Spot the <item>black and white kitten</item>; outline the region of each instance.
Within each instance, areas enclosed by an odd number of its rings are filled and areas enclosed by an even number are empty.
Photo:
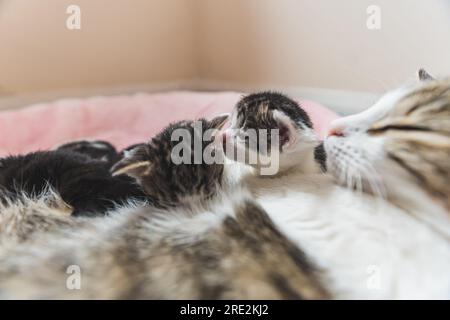
[[[293,168],[306,172],[316,172],[325,171],[325,153],[322,145],[313,131],[313,125],[308,115],[297,102],[283,94],[274,92],[261,92],[248,95],[239,101],[232,112],[229,128],[223,132],[223,138],[224,148],[227,156],[240,162],[244,162],[260,170],[262,165],[259,161],[251,164],[251,157],[259,159],[269,156],[271,161],[276,161],[280,173]],[[245,159],[238,156],[241,151],[246,155]],[[262,142],[267,145],[262,149]],[[277,135],[270,134],[277,131]],[[234,151],[230,157],[230,150]]]

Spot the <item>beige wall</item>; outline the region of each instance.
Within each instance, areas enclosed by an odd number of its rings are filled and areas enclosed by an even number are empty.
[[[343,1],[329,0],[202,0],[202,40],[201,75],[208,78],[244,83],[264,83],[282,85],[317,87],[361,91],[378,92],[399,84],[412,75],[415,69],[422,66],[437,74],[450,75],[450,0],[347,0]],[[366,7],[375,3],[381,7],[381,30],[368,30],[366,26]]]
[[[197,46],[194,23],[195,0],[0,0],[0,92],[26,92],[74,87],[99,86],[129,83],[156,82],[196,76],[197,68],[195,63]],[[81,6],[81,30],[70,31],[66,27],[66,7],[72,3]]]
[[[379,92],[396,85],[412,75],[415,69],[422,66],[437,74],[450,75],[450,1],[446,0],[250,0],[0,0],[0,93],[18,93],[78,87],[117,85],[135,83],[155,83],[198,78],[217,83],[232,83],[236,86],[255,86],[260,85],[313,87],[357,91]],[[66,7],[70,4],[78,4],[82,10],[82,30],[70,31],[65,27]],[[378,4],[381,8],[382,30],[375,31],[366,29],[366,7],[371,4]]]

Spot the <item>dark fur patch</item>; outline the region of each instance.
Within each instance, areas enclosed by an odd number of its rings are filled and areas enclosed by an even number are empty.
[[[309,128],[313,128],[313,125],[307,113],[302,109],[298,103],[283,94],[275,92],[261,92],[248,95],[239,101],[237,105],[238,118],[242,119],[242,123],[238,123],[237,125],[245,129],[250,128],[265,128],[274,129],[278,128],[276,121],[271,117],[268,116],[265,110],[269,111],[278,110],[285,114],[297,124],[302,124]]]
[[[77,141],[64,144],[58,147],[57,150],[61,150],[73,152],[87,156],[91,159],[96,160],[103,161],[107,163],[111,166],[120,159],[120,157],[115,147],[110,143],[106,141],[97,140],[93,141]]]
[[[80,153],[64,150],[56,150],[30,153],[26,155],[6,157],[0,160],[0,186],[2,190],[3,197],[16,198],[23,193],[36,196],[42,193],[49,186],[55,191],[59,193],[63,200],[74,208],[73,216],[92,216],[105,214],[107,210],[113,209],[117,205],[131,199],[142,200],[146,198],[138,185],[130,178],[126,176],[112,177],[109,171],[109,162],[94,160],[87,156]]]
[[[279,139],[278,143],[280,150],[286,141],[285,135],[287,132],[286,128],[280,127],[279,123],[273,118],[271,111],[277,110],[283,113],[293,120],[295,126],[303,125],[312,129],[312,123],[308,115],[300,106],[297,102],[280,93],[272,92],[261,92],[248,95],[241,99],[236,106],[238,123],[236,123],[236,126],[245,130],[253,129],[257,131],[256,151],[259,152],[261,143],[259,133],[260,129],[268,130],[279,129]],[[272,138],[269,131],[266,137],[263,138],[267,140],[267,150],[270,150],[272,143]],[[247,147],[251,146],[249,139],[246,138]]]
[[[314,152],[314,156],[317,163],[319,163],[320,166],[323,172],[325,172],[327,171],[326,162],[326,151],[325,151],[323,142],[322,142],[315,148]]]
[[[252,264],[265,266],[265,280],[272,286],[282,299],[313,299],[329,297],[327,291],[322,287],[315,274],[316,271],[303,252],[286,238],[278,229],[264,210],[254,202],[250,201],[244,201],[236,210],[236,214],[235,218],[230,217],[226,218],[223,222],[222,228],[232,248],[234,242],[242,257],[247,256],[252,260]],[[232,249],[230,249],[230,254],[233,254]]]

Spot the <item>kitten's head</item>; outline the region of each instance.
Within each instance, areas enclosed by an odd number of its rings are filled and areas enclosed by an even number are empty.
[[[170,207],[179,205],[191,198],[204,199],[211,197],[217,192],[222,180],[223,168],[223,152],[220,144],[215,143],[215,135],[225,123],[229,116],[219,116],[210,121],[203,119],[195,121],[182,121],[169,126],[147,143],[139,144],[130,149],[124,151],[123,159],[113,166],[111,170],[113,175],[126,174],[134,177],[151,199],[160,207]]]
[[[420,71],[421,83],[398,89],[383,96],[374,106],[359,114],[335,120],[332,124],[330,135],[325,141],[325,149],[327,153],[327,168],[341,182],[353,188],[359,188],[388,196],[415,197],[413,190],[418,190],[427,196],[439,199],[448,209],[450,206],[450,79],[434,80],[424,71]]]
[[[300,107],[298,103],[283,94],[272,92],[263,92],[248,95],[238,102],[233,111],[229,128],[223,132],[223,144],[226,155],[231,159],[249,164],[259,169],[265,161],[277,155],[280,168],[289,167],[298,163],[300,153],[312,151],[317,144],[317,139],[314,133],[312,123],[307,113]]]

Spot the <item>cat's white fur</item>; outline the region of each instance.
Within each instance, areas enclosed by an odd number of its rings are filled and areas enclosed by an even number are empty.
[[[335,184],[330,176],[314,174],[308,175],[298,173],[276,178],[271,181],[267,178],[254,178],[249,181],[251,189],[255,192],[255,197],[281,230],[303,250],[323,270],[325,284],[337,298],[365,299],[370,298],[398,299],[417,298],[450,298],[450,257],[449,242],[425,224],[413,218],[406,212],[384,200],[361,193],[357,193]]]
[[[406,176],[394,173],[395,168],[382,168],[390,187],[386,191],[389,197],[394,190],[405,190],[404,205],[400,208],[397,201],[391,202],[378,197],[344,188],[336,184],[332,177],[315,173],[307,174],[295,169],[283,172],[273,177],[261,177],[249,175],[247,181],[256,198],[281,230],[301,248],[322,269],[326,285],[337,298],[368,299],[374,298],[395,299],[446,299],[450,298],[450,242],[443,234],[417,217],[418,213],[423,216],[436,209],[436,205]],[[364,113],[337,121],[334,125],[336,129],[343,130],[347,129],[358,131],[384,115],[408,90],[403,88],[385,96],[376,104]],[[362,145],[382,158],[383,154],[377,150],[382,141],[373,140],[364,140]],[[394,199],[399,199],[399,192],[394,194]],[[411,197],[417,200],[414,202],[407,202]],[[450,228],[442,227],[447,233]]]

